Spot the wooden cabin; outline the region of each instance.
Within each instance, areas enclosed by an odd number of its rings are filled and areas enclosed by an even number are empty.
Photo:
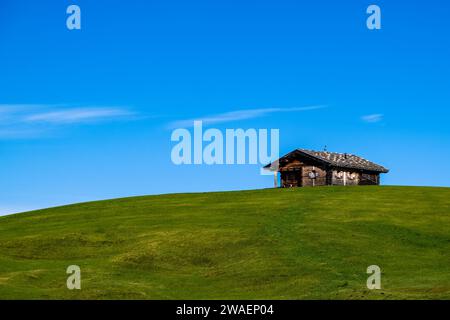
[[[276,161],[264,167],[266,169],[275,172],[275,185],[277,188],[278,172],[280,176],[280,187],[284,188],[312,186],[339,185],[380,185],[380,173],[387,173],[389,170],[380,165],[374,163],[355,155],[344,153],[336,153],[324,151],[314,151],[301,149],[297,149],[280,158]]]

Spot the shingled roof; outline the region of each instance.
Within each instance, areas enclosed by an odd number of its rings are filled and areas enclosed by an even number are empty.
[[[297,149],[279,159],[281,159],[294,155],[295,153],[299,153],[311,158],[318,160],[332,166],[341,168],[345,168],[370,171],[383,173],[387,173],[389,170],[382,166],[374,163],[363,158],[352,154],[344,153],[338,153],[323,151],[316,151],[301,149]],[[271,163],[265,167],[266,168],[271,167]]]

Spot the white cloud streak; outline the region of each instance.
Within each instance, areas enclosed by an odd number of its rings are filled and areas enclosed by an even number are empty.
[[[251,109],[240,110],[202,117],[195,118],[184,120],[175,121],[169,124],[169,128],[175,128],[192,126],[194,121],[201,121],[205,124],[213,124],[229,122],[251,119],[255,118],[262,117],[275,113],[296,112],[300,112],[321,109],[325,108],[327,106],[319,105],[314,106],[310,106],[289,108],[283,108],[275,107],[271,108]]]
[[[376,123],[382,121],[384,116],[383,114],[369,114],[371,115],[366,115],[361,117],[361,118],[364,122],[371,123]]]
[[[129,119],[135,114],[127,108],[121,107],[98,106],[72,107],[65,105],[22,104],[0,104],[0,139],[20,139],[40,137],[45,133],[64,125],[70,125],[92,123],[124,119]]]
[[[30,122],[44,122],[56,124],[75,123],[86,122],[100,120],[104,120],[133,115],[130,111],[120,108],[106,108],[81,108],[58,111],[47,112],[43,113],[32,114],[25,117],[23,121]]]

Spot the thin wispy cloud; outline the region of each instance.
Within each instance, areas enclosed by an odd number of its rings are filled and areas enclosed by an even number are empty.
[[[116,107],[112,108],[81,108],[41,113],[33,114],[29,115],[24,118],[24,121],[29,122],[44,122],[56,124],[76,123],[100,120],[106,120],[121,117],[133,115],[133,113],[125,109]]]
[[[322,109],[327,106],[321,105],[317,105],[313,106],[298,107],[288,108],[283,108],[275,107],[271,108],[249,109],[239,110],[202,117],[188,119],[175,121],[170,123],[168,127],[173,128],[192,126],[194,121],[201,121],[205,124],[214,124],[230,122],[257,118],[267,116],[271,114],[277,113],[296,112],[301,112],[313,110]]]
[[[369,114],[371,115],[366,115],[361,117],[361,118],[364,122],[371,123],[376,123],[382,121],[384,116],[383,114]]]
[[[59,106],[46,105],[42,104],[0,104],[0,116],[3,115],[12,115],[16,114],[17,115],[23,113],[37,112],[39,110],[43,110],[51,108],[55,108]]]
[[[63,105],[27,104],[0,104],[0,139],[19,139],[40,137],[44,134],[63,126],[88,123],[91,124],[100,122],[124,119],[130,119],[136,114],[125,107],[96,106],[74,107]]]
[[[47,106],[49,105],[35,104],[0,104],[0,113],[6,113],[15,112],[26,109],[38,108],[42,108]]]

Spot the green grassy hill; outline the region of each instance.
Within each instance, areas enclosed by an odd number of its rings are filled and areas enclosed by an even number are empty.
[[[147,196],[86,203],[0,217],[0,299],[26,298],[61,299],[242,299],[450,299],[450,188],[392,187],[322,187],[298,189],[272,189],[253,191]],[[367,267],[376,264],[382,268],[382,291],[366,289]],[[66,287],[66,268],[70,265],[81,266],[82,289],[70,291]]]

